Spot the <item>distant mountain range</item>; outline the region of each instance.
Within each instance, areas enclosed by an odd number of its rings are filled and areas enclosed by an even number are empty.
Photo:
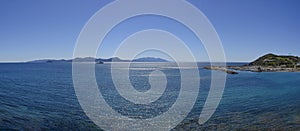
[[[60,63],[75,62],[94,62],[102,64],[102,63],[109,62],[170,62],[166,60],[161,58],[147,57],[139,58],[131,60],[124,60],[117,57],[107,58],[109,59],[96,58],[90,57],[86,57],[84,58],[78,58],[65,60],[65,59],[56,60],[54,59],[50,59],[36,60],[26,62],[28,63]]]
[[[134,59],[133,62],[170,62],[166,60],[161,58],[148,57],[144,57],[142,58]]]

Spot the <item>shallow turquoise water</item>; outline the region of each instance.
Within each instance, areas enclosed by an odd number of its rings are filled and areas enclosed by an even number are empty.
[[[241,72],[237,75],[228,75],[225,90],[220,104],[215,113],[205,124],[201,125],[197,123],[200,112],[205,101],[210,84],[210,71],[202,69],[208,63],[199,63],[199,69],[201,78],[201,82],[199,94],[197,101],[193,109],[185,120],[173,130],[261,130],[300,130],[300,73],[261,73]],[[77,100],[73,86],[72,79],[72,64],[53,64],[0,64],[0,129],[35,130],[100,130],[84,113]],[[146,106],[133,104],[121,97],[116,91],[111,78],[109,64],[100,65],[96,65],[96,76],[98,84],[107,103],[115,110],[123,115],[133,118],[144,119],[155,117],[168,110],[176,100],[180,86],[180,73],[178,69],[174,68],[165,68],[175,66],[165,63],[157,64],[149,64],[142,63],[131,65],[130,78],[132,85],[139,91],[145,91],[151,88],[148,82],[148,74],[155,69],[159,69],[166,74],[168,82],[166,90],[163,96],[155,102]]]

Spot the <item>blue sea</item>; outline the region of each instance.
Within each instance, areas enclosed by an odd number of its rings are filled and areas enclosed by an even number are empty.
[[[227,80],[223,96],[219,105],[212,117],[207,122],[202,125],[198,124],[198,119],[210,88],[211,76],[211,71],[202,68],[210,63],[198,63],[198,68],[200,75],[200,80],[199,95],[193,108],[186,118],[177,126],[172,130],[296,130],[300,130],[300,73],[294,72],[270,72],[266,73],[240,72],[236,75],[227,75]],[[0,130],[102,130],[96,125],[86,116],[77,99],[73,85],[72,74],[72,64],[68,63],[11,63],[7,64],[0,64]],[[121,114],[132,118],[145,119],[154,117],[168,110],[176,100],[180,87],[180,72],[176,65],[169,63],[132,63],[130,67],[130,80],[135,89],[142,92],[150,89],[151,87],[148,81],[149,75],[152,71],[159,69],[165,74],[168,83],[165,91],[162,97],[156,102],[145,107],[129,103],[115,90],[111,75],[111,64],[97,64],[95,68],[96,73],[97,83],[105,100],[113,109]],[[230,65],[239,65],[244,63],[227,63]]]

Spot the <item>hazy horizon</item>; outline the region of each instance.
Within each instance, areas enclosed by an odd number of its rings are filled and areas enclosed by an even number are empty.
[[[75,58],[73,57],[69,58],[39,58],[33,59],[22,61],[0,61],[0,63],[18,63],[34,61],[39,60],[70,60]],[[276,55],[289,56],[296,56],[298,55],[288,54],[278,54],[271,52],[267,52],[269,53],[265,53],[258,56],[249,61],[225,61],[231,63],[229,62],[236,63],[234,62],[246,63],[251,62],[255,60],[264,55],[271,53]],[[167,60],[169,62],[175,62],[174,60],[166,58],[154,56],[140,56],[142,57],[137,57],[133,59],[147,58],[149,57],[152,58],[157,58]],[[93,57],[91,58],[102,59],[108,59],[116,57],[121,59],[122,60],[134,60],[132,59],[119,57],[120,56],[113,56],[109,57]],[[205,61],[206,60],[198,61],[200,60],[196,60],[196,62],[210,62],[209,60]],[[189,61],[180,60],[180,61],[177,62],[191,62],[193,61]],[[91,56],[87,56],[85,57],[75,57],[78,58],[87,58]],[[217,61],[212,61],[215,62],[219,62]]]

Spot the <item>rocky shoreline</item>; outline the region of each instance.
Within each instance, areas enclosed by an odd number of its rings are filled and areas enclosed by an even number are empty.
[[[231,70],[225,67],[217,66],[208,66],[204,67],[204,69],[213,70],[217,70],[225,72],[228,74],[238,74],[238,72]]]
[[[300,72],[300,57],[296,56],[289,56],[277,55],[270,53],[263,56],[248,64],[240,66],[228,66],[224,67],[220,66],[213,66],[203,67],[206,69],[212,70],[216,70],[223,71],[229,74],[237,74],[239,73],[235,71],[241,71],[260,72]]]
[[[238,74],[237,70],[238,71],[242,71],[259,72],[300,72],[300,68],[289,68],[275,67],[271,67],[255,66],[229,66],[225,67],[219,66],[207,66],[203,68],[205,69],[212,70],[216,70],[225,72],[229,74]]]
[[[276,67],[272,67],[256,66],[229,66],[225,68],[229,69],[243,71],[259,72],[300,72],[300,68],[290,68]]]

